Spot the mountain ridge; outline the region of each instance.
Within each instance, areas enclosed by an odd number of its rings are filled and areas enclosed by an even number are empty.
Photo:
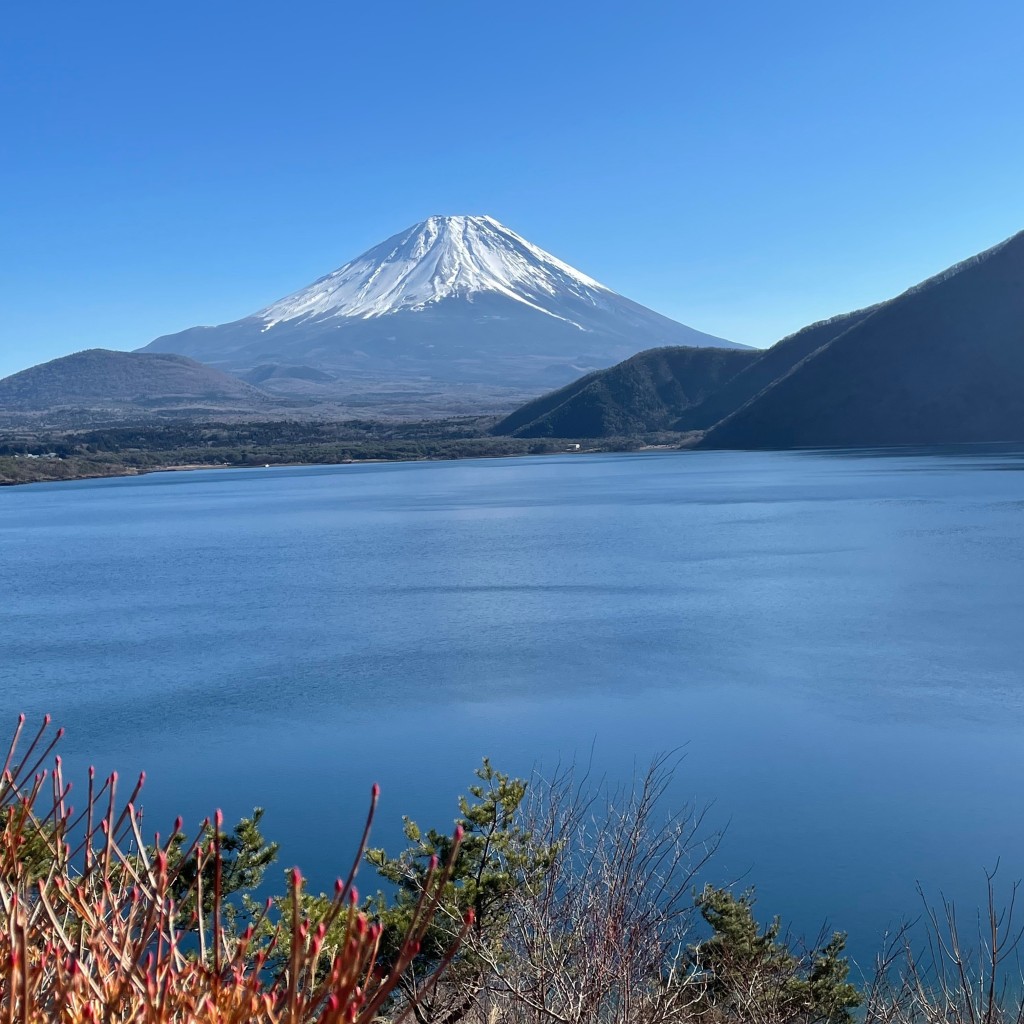
[[[590,301],[600,301],[601,293],[616,294],[610,289],[543,250],[489,216],[434,216],[392,236],[338,269],[254,314],[264,320],[267,329],[284,320],[321,314],[371,319],[404,309],[418,310],[447,298],[467,297],[486,292],[498,293],[561,320],[566,318],[544,307],[543,298],[555,294],[560,287]]]
[[[759,353],[757,358],[703,400],[685,409],[673,424],[673,429],[681,431],[706,430],[785,376],[800,362],[814,352],[870,315],[879,306],[875,305],[815,322],[785,337],[766,350]]]
[[[668,348],[647,351],[530,402],[506,417],[494,430],[523,436],[604,437],[630,430],[636,433],[666,431],[693,435],[691,442],[703,448],[755,448],[836,447],[1024,440],[1024,231],[917,283],[890,300],[811,324],[747,359],[736,360],[737,373],[726,375],[703,355],[681,360]]]
[[[340,390],[364,382],[427,381],[456,386],[479,385],[539,391],[617,361],[655,344],[746,348],[671,320],[611,290],[489,217],[432,217],[395,235],[309,285],[238,320],[217,326],[192,328],[156,339],[138,351],[176,351],[245,377],[257,367],[276,364],[306,366],[336,376]]]
[[[1024,440],[1024,230],[869,309],[868,315],[796,363],[786,374],[710,428],[699,446],[710,448],[851,447],[867,445]]]
[[[757,350],[674,347],[664,347],[641,352],[612,367],[594,372],[577,381],[526,404],[499,422],[492,430],[494,434],[530,438],[555,437],[605,437],[675,430],[674,422],[682,409],[695,407],[756,360],[760,354]]]

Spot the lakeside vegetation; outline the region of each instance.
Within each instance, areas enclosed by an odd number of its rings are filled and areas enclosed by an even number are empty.
[[[124,800],[116,773],[101,781],[90,773],[83,806],[75,811],[59,757],[48,763],[62,732],[50,736],[48,719],[26,744],[21,717],[0,776],[0,1018],[30,1024],[114,1021],[153,1024],[384,1024],[410,1018],[421,1024],[758,1024],[932,1024],[993,1024],[1022,1019],[1021,991],[1009,984],[1018,938],[1011,909],[998,909],[991,880],[980,945],[973,951],[962,942],[954,909],[926,912],[921,940],[907,927],[891,939],[872,976],[859,985],[852,981],[841,932],[803,943],[783,930],[778,917],[759,925],[752,891],[734,892],[705,881],[718,842],[696,807],[665,808],[666,789],[676,765],[661,757],[627,789],[612,792],[564,769],[552,778],[514,779],[484,761],[459,808],[453,832],[424,829],[405,819],[406,848],[395,854],[367,847],[379,790],[373,786],[368,819],[353,862],[330,894],[314,894],[296,868],[286,872],[282,894],[264,901],[264,876],[277,860],[278,847],[263,838],[261,809],[227,832],[219,811],[189,840],[180,819],[150,842],[141,831],[140,797],[144,775]],[[361,899],[354,885],[359,868],[375,870],[384,891]]]
[[[283,421],[243,423],[147,423],[74,430],[51,429],[28,426],[0,431],[0,484],[135,474],[177,467],[217,467],[303,464],[328,465],[367,461],[412,461],[552,454],[572,449],[573,439],[531,439],[491,435],[494,417],[457,418],[409,422],[354,420],[342,422]],[[587,451],[629,451],[651,444],[680,442],[674,435],[652,434],[610,438],[584,445]]]

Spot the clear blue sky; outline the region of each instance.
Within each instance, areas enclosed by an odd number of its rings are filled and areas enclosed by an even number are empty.
[[[812,320],[876,301],[1024,227],[1024,5],[1018,0],[867,0],[845,4],[816,0],[545,2],[261,2],[61,2],[5,4],[0,35],[0,375],[85,347],[132,348],[185,326],[234,320],[314,279],[403,227],[434,213],[488,213],[608,285],[693,327],[762,346]]]

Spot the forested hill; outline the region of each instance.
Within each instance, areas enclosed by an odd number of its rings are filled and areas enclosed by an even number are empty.
[[[1024,231],[984,253],[954,267],[870,311],[868,315],[796,365],[786,375],[714,426],[701,442],[705,448],[773,448],[918,444],[1024,440]]]
[[[499,423],[494,432],[524,437],[602,438],[670,432],[689,436],[684,443],[716,448],[843,447],[1024,440],[1024,236],[1023,232],[884,303],[810,325],[763,352],[680,348],[652,349],[526,404]]]
[[[867,317],[877,306],[838,316],[812,324],[783,339],[767,350],[758,353],[758,358],[698,403],[683,410],[672,428],[680,431],[706,430],[739,408],[792,370],[795,365],[812,353]]]
[[[159,408],[194,408],[208,411],[239,410],[258,410],[272,403],[272,399],[257,388],[237,378],[182,356],[173,354],[122,352],[91,348],[35,366],[0,380],[0,412],[48,411],[70,407],[86,409],[101,407],[122,406],[151,410]]]
[[[702,401],[762,355],[759,350],[680,347],[665,347],[642,352],[606,370],[601,370],[526,404],[496,425],[493,434],[523,437],[597,437],[622,436],[669,429],[682,411]]]

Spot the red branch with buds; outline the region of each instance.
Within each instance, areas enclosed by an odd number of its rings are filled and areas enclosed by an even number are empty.
[[[49,736],[49,715],[19,758],[26,718],[21,715],[0,776],[0,1024],[97,1024],[114,1021],[162,1024],[369,1024],[383,1007],[417,953],[450,875],[461,837],[457,835],[446,865],[434,864],[396,961],[383,973],[377,967],[381,927],[360,911],[354,880],[365,851],[379,793],[375,785],[363,834],[346,880],[338,880],[328,914],[313,927],[299,913],[302,876],[296,868],[290,876],[291,920],[277,922],[269,941],[256,939],[259,920],[237,935],[225,925],[222,887],[221,812],[216,813],[211,838],[207,823],[181,857],[171,858],[173,838],[183,825],[179,818],[166,841],[144,842],[137,800],[146,777],[141,775],[125,803],[119,804],[116,772],[98,785],[90,770],[84,808],[75,814],[59,756],[44,768],[64,730]],[[344,942],[329,952],[323,947],[327,930],[344,921]],[[288,963],[271,973],[272,954],[287,934]],[[204,921],[204,878],[213,878],[212,917]],[[178,908],[186,901],[197,908],[190,928],[182,928]],[[182,898],[182,867],[191,860],[196,869]],[[437,983],[437,973],[424,981],[423,990]],[[454,946],[438,970],[444,970],[455,951]]]

